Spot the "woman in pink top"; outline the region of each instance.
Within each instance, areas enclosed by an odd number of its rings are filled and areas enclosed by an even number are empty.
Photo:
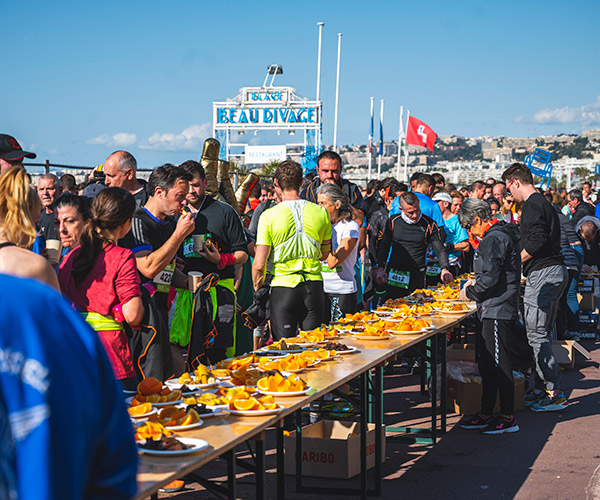
[[[132,326],[138,325],[142,320],[144,313],[141,297],[140,281],[136,266],[135,258],[131,251],[117,246],[116,242],[129,232],[136,205],[135,200],[131,194],[124,189],[113,187],[101,191],[93,201],[91,208],[92,218],[87,222],[80,239],[80,245],[67,255],[60,266],[59,281],[64,295],[70,299],[77,310],[81,311],[85,319],[97,332],[106,350],[117,379],[123,381],[124,386],[131,387],[135,385],[135,373],[124,322]]]

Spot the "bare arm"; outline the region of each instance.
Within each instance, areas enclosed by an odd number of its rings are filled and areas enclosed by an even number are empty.
[[[331,245],[331,239],[322,242],[321,247],[321,252],[322,252],[320,261],[321,260],[326,261],[330,253]]]
[[[454,244],[454,250],[456,251],[463,252],[468,250],[470,246],[468,240],[465,240],[465,241]]]
[[[195,224],[195,220],[192,214],[187,214],[180,216],[175,230],[169,239],[159,248],[151,252],[147,250],[140,251],[135,254],[137,267],[141,274],[150,279],[154,279],[175,257],[178,249],[188,235],[194,230]]]
[[[521,252],[521,261],[524,262],[525,262],[531,259],[532,257],[524,248]]]
[[[134,297],[126,303],[122,305],[122,311],[126,321],[128,324],[134,327],[137,326],[142,322],[145,310],[144,309],[141,297]]]
[[[339,265],[343,263],[353,250],[356,246],[358,242],[358,238],[343,238],[335,252],[331,252],[327,258],[327,263],[330,269],[332,269]]]
[[[255,257],[253,262],[252,271],[252,277],[255,291],[261,287],[264,280],[266,269],[267,261],[271,251],[271,247],[267,245],[255,245]]]

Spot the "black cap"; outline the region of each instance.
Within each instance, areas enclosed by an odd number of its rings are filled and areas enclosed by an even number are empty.
[[[0,158],[9,161],[20,160],[25,157],[33,159],[36,158],[36,154],[34,153],[23,151],[20,145],[15,138],[9,135],[5,134],[0,134]]]

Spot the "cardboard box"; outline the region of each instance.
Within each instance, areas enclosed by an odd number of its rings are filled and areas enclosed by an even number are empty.
[[[553,349],[553,353],[559,364],[565,368],[574,368],[575,364],[575,352],[580,352],[587,360],[591,359],[591,354],[577,342],[570,340],[563,341],[552,341]]]
[[[447,406],[448,410],[464,415],[471,415],[475,414],[481,410],[482,387],[481,383],[473,382],[466,383],[447,377]],[[475,346],[472,344],[452,344],[447,349],[447,361],[463,361],[475,363]],[[514,411],[522,411],[524,408],[525,378],[515,378]],[[493,412],[498,413],[500,410],[500,402],[498,396]]]
[[[360,422],[346,422],[327,420],[322,420],[302,428],[302,476],[323,477],[337,479],[346,479],[354,477],[360,473]],[[296,436],[295,431],[284,437],[284,458],[285,474],[295,474]],[[373,468],[375,462],[375,424],[368,424],[367,441],[367,469]],[[382,427],[382,463],[385,458],[385,427]]]

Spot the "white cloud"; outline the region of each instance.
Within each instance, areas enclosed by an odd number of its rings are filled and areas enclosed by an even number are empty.
[[[576,123],[586,126],[592,124],[600,123],[600,95],[594,103],[588,104],[582,106],[576,107],[565,106],[561,108],[549,108],[543,109],[535,113],[530,119],[522,116],[517,117],[515,121],[518,123],[526,122],[526,123],[549,124],[561,124]]]
[[[212,137],[212,123],[204,123],[203,125],[195,124],[188,127],[179,133],[154,133],[143,143],[139,145],[140,149],[172,151],[199,149],[207,138]]]
[[[103,134],[97,137],[93,138],[87,140],[86,143],[92,145],[101,145],[113,147],[126,147],[131,146],[137,142],[137,135],[122,132],[113,135]]]

